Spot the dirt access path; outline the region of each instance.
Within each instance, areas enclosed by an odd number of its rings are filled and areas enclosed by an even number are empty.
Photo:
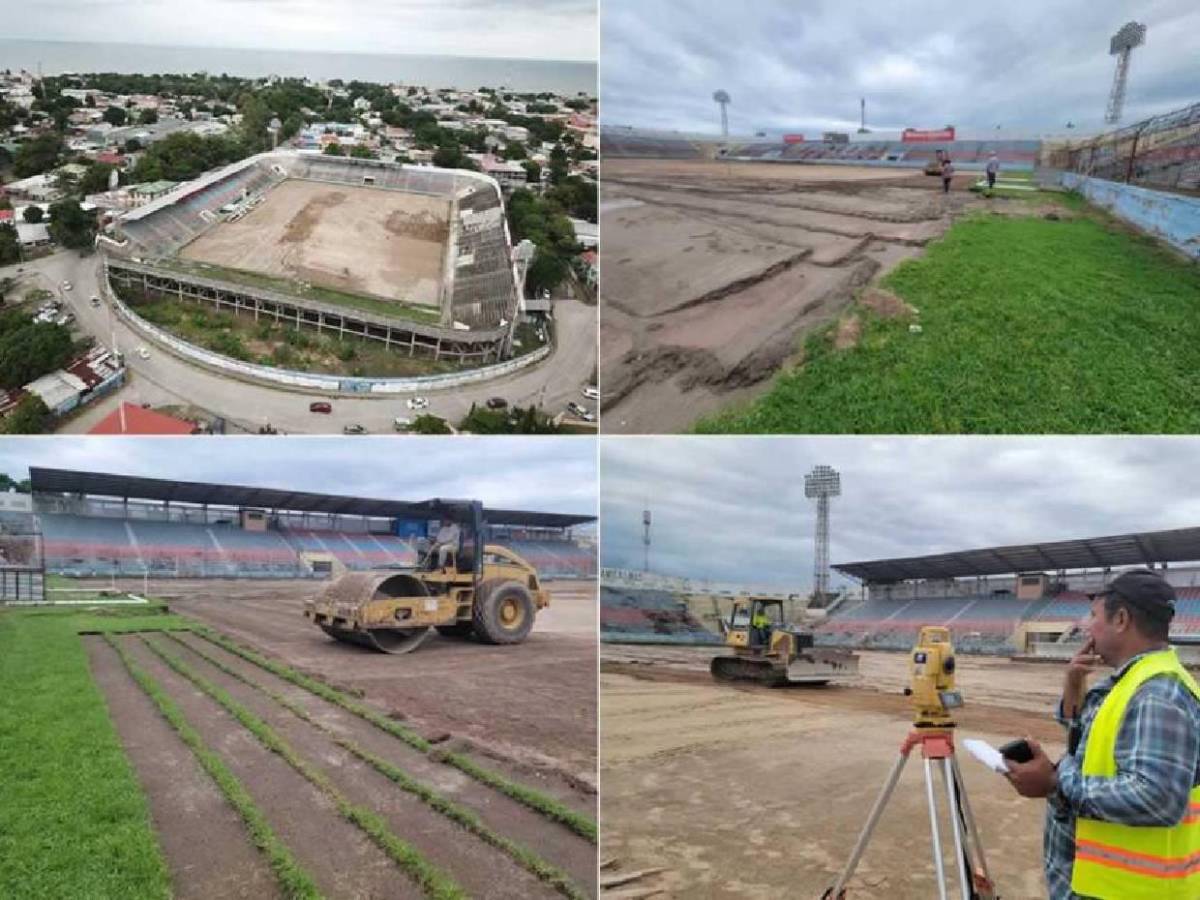
[[[601,321],[601,375],[604,387],[603,428],[606,432],[659,433],[684,430],[700,416],[763,392],[772,376],[796,354],[800,336],[836,318],[862,289],[944,232],[956,217],[984,202],[965,192],[974,175],[962,175],[949,196],[940,194],[940,180],[905,171],[825,166],[785,166],[717,162],[617,159],[603,164],[600,212],[606,235]]]
[[[852,687],[770,689],[716,684],[694,665],[649,665],[626,661],[605,662],[602,677],[602,860],[614,864],[604,872],[664,869],[635,883],[666,896],[769,898],[784,896],[816,898],[837,879],[911,724],[911,709],[900,693]],[[1006,781],[962,753],[959,761],[993,879],[1007,900],[1045,897],[1041,867],[1042,802],[1019,798]],[[910,761],[850,886],[849,896],[926,900],[936,894],[928,812],[919,759]],[[1041,740],[1053,758],[1062,752],[1061,733],[1046,715],[979,703],[967,688],[967,704],[959,718],[958,738],[978,737],[996,744],[1027,733]],[[947,846],[945,799],[939,784],[942,836]],[[992,689],[995,698],[1004,694],[1004,676],[997,673]],[[943,858],[952,873],[951,853]]]
[[[427,893],[391,852],[353,823],[346,803],[374,815],[387,831],[471,896],[505,898],[558,896],[575,889],[581,897],[595,894],[595,846],[586,839],[494,788],[368,722],[196,634],[118,636],[116,643],[176,703],[207,748],[215,752],[241,782],[297,862],[329,897],[422,897]],[[212,815],[221,805],[185,758],[190,753],[158,717],[112,647],[99,638],[87,638],[94,671],[101,686],[145,787],[180,896],[271,896],[271,886],[256,894],[239,894],[231,882],[207,884],[203,861],[228,852],[231,866],[263,880],[262,864],[246,855],[249,838],[237,817]],[[205,681],[272,732],[288,749],[271,751],[244,721],[186,672]],[[176,798],[195,794],[207,800],[178,808]],[[164,768],[164,757],[176,761],[180,784]],[[524,851],[539,857],[543,872],[533,872]],[[137,734],[143,727],[154,744],[144,751]],[[195,831],[208,829],[197,847]],[[432,791],[441,799],[435,801],[421,795]]]

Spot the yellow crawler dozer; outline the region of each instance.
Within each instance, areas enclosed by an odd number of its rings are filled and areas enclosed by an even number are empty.
[[[793,683],[825,684],[832,680],[857,676],[859,660],[857,654],[837,648],[815,648],[812,633],[786,622],[782,599],[761,597],[740,597],[735,599],[728,619],[721,622],[726,646],[733,652],[713,657],[709,671],[718,681],[748,680],[770,685]]]
[[[435,550],[430,550],[415,568],[346,573],[332,582],[319,598],[307,601],[303,615],[335,639],[394,654],[412,652],[436,628],[443,636],[474,637],[488,644],[511,644],[523,641],[532,629],[536,613],[550,604],[549,592],[542,588],[535,568],[513,551],[500,545],[482,545],[482,553],[476,552],[484,533],[481,504],[476,501],[437,501],[442,522],[452,521],[462,527],[457,546],[450,549],[441,563]]]

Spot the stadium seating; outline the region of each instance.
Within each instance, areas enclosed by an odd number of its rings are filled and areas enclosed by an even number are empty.
[[[614,642],[643,643],[716,644],[721,642],[720,637],[705,628],[675,596],[663,591],[611,587],[606,585],[601,587],[600,627],[602,640]]]
[[[601,155],[616,157],[640,157],[674,159],[699,159],[705,156],[696,142],[682,138],[669,138],[649,137],[630,133],[601,130]]]
[[[499,542],[509,547],[536,568],[542,578],[589,578],[595,576],[597,568],[595,550],[584,548],[571,541],[549,541],[501,540]]]
[[[330,530],[301,530],[289,529],[281,533],[294,554],[302,552],[330,553],[350,570],[364,570],[383,565],[416,565],[417,553],[412,545],[393,535],[354,533]]]
[[[838,611],[816,629],[818,642],[824,645],[906,650],[911,647],[921,627],[925,625],[940,625],[950,629],[957,649],[967,653],[1011,653],[1010,638],[1028,606],[1006,595],[976,595],[893,601],[871,599],[854,607]]]

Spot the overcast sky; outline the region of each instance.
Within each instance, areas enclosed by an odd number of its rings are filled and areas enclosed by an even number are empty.
[[[602,118],[605,123],[720,134],[719,109],[711,98],[716,89],[728,91],[731,134],[798,132],[817,136],[824,130],[852,131],[859,126],[859,99],[867,98],[867,127],[879,130],[956,127],[993,133],[996,125],[1033,135],[1063,131],[1068,119],[1081,129],[1100,130],[1116,62],[1108,53],[1111,35],[1134,18],[1149,27],[1145,44],[1132,52],[1123,124],[1200,101],[1200,4],[1193,0],[966,0],[899,5],[883,0],[758,0],[747,3],[715,3],[708,0],[604,0],[602,7]]]
[[[553,438],[331,438],[138,438],[57,436],[45,438],[0,438],[0,471],[18,480],[26,479],[30,465],[117,474],[284,489],[382,499],[418,501],[435,497],[481,500],[489,507],[595,515],[596,507],[596,450],[594,440]]]
[[[642,569],[641,512],[647,506],[653,511],[651,569],[662,574],[810,590],[812,580],[815,503],[804,497],[804,476],[815,464],[833,465],[841,474],[842,495],[831,501],[831,563],[848,562],[1200,525],[1200,439],[1070,438],[716,438],[605,438],[601,448],[601,550],[603,566]]]
[[[175,46],[230,47],[595,61],[597,50],[596,0],[37,0],[23,5],[20,15],[5,15],[5,37],[39,40],[136,43]]]

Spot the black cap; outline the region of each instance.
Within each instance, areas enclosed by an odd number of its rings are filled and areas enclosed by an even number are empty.
[[[1123,573],[1115,579],[1102,591],[1096,596],[1105,596],[1109,594],[1117,594],[1156,618],[1169,620],[1174,616],[1176,595],[1174,589],[1166,580],[1156,573],[1147,569],[1135,569]]]

